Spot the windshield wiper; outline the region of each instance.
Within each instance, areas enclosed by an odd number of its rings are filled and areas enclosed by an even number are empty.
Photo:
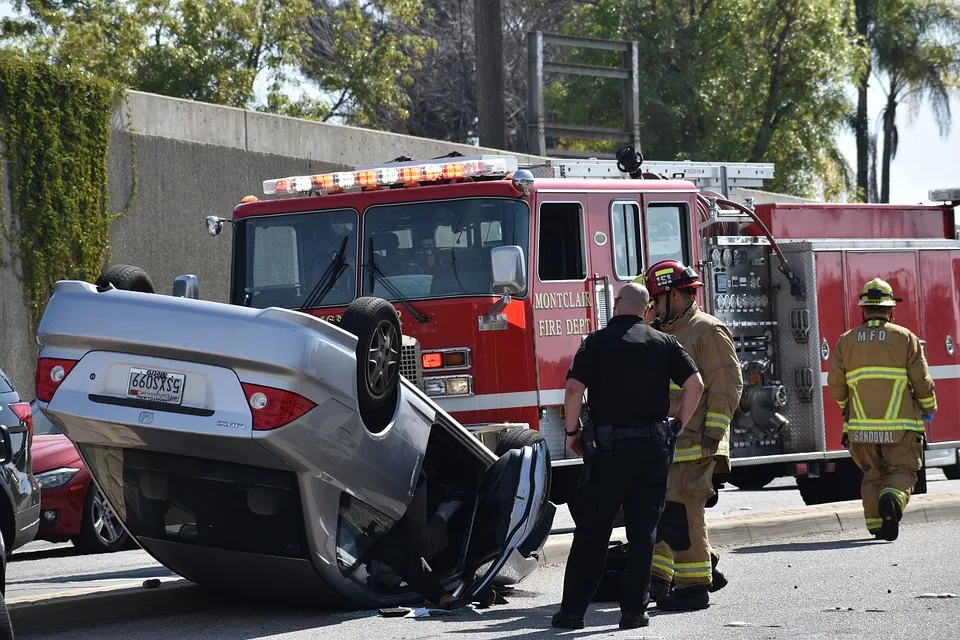
[[[298,310],[302,312],[309,308],[318,306],[336,283],[347,266],[345,255],[346,248],[349,236],[344,235],[338,251],[333,258],[324,272],[306,297],[303,304]]]
[[[369,255],[364,267],[370,270],[372,276],[386,288],[389,293],[400,302],[417,321],[421,323],[427,322],[431,319],[417,310],[407,301],[403,295],[389,280],[383,273],[375,261],[374,256],[374,251],[373,238],[371,237],[368,242],[369,246]]]

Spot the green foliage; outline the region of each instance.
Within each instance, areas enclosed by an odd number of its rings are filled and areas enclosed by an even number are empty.
[[[95,280],[102,269],[109,243],[109,222],[106,157],[110,137],[109,122],[119,95],[110,83],[84,76],[68,69],[30,62],[8,52],[0,52],[0,137],[8,164],[8,174],[0,177],[10,187],[12,224],[2,230],[13,259],[18,260],[27,304],[31,314],[31,329],[35,329],[55,283],[63,279]]]
[[[776,162],[777,178],[764,187],[800,196],[843,193],[847,183],[847,171],[834,139],[851,106],[843,90],[864,55],[850,35],[850,5],[846,0],[666,0],[654,3],[637,0],[600,0],[577,7],[565,29],[570,34],[638,42],[641,134],[644,157],[660,160],[679,159],[722,161]],[[545,92],[548,111],[570,122],[622,128],[622,86],[616,82],[570,76],[550,85]],[[610,65],[621,64],[614,53],[573,51],[570,61]],[[591,96],[592,100],[572,100],[571,96]]]

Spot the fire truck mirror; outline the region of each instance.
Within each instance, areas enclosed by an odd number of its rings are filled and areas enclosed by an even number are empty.
[[[491,280],[493,293],[501,295],[518,295],[526,289],[526,274],[524,257],[521,247],[513,245],[499,246],[491,248]]]

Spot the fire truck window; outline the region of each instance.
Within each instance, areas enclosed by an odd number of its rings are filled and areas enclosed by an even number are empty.
[[[675,204],[662,205],[656,204],[647,206],[646,219],[648,264],[651,265],[663,260],[673,259],[687,264],[686,247],[686,206]]]
[[[584,280],[586,276],[582,215],[582,206],[578,203],[545,203],[541,206],[539,219],[538,270],[540,281]]]
[[[525,203],[501,198],[472,198],[377,206],[369,208],[365,213],[363,250],[368,252],[371,238],[374,245],[374,259],[384,278],[377,278],[365,271],[363,281],[363,294],[395,299],[384,279],[406,298],[411,299],[467,295],[489,295],[491,291],[490,248],[503,245],[517,245],[527,252],[529,228],[529,209]],[[391,242],[392,248],[383,252],[382,239],[388,235],[400,240]]]
[[[641,273],[642,267],[642,243],[637,222],[639,217],[639,206],[634,203],[615,202],[612,206],[612,240],[611,244],[614,252],[615,272],[618,279],[625,280],[631,280]]]
[[[295,308],[302,306],[314,285],[323,277],[346,239],[344,257],[347,265],[318,306],[332,306],[349,304],[356,296],[356,267],[358,214],[350,209],[252,218],[245,220],[243,231],[237,235],[237,254],[245,263],[246,268],[237,272],[244,275],[236,280],[234,303],[259,308],[273,307]]]

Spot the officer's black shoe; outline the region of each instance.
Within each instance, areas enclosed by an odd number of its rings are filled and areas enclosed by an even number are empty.
[[[634,629],[648,626],[650,621],[649,615],[645,612],[637,614],[623,612],[619,624],[619,629]]]
[[[649,590],[649,597],[651,601],[655,601],[669,593],[670,589],[670,584],[667,582],[657,577],[652,577]]]
[[[874,539],[878,540],[882,540],[884,539],[883,534],[881,530],[874,530],[869,532],[873,537]]]
[[[680,590],[674,589],[672,593],[657,600],[657,608],[662,611],[680,612],[685,611],[692,611],[705,609],[709,607],[709,594],[705,592],[700,592],[690,593],[685,590]]]
[[[584,623],[583,616],[571,613],[565,612],[561,610],[554,614],[552,618],[551,626],[555,628],[572,629],[584,629]]]
[[[712,580],[709,592],[715,592],[727,586],[728,582],[723,573],[716,568],[719,561],[719,555],[711,551],[712,571]]]
[[[899,522],[902,516],[900,505],[894,496],[890,494],[885,494],[880,497],[878,507],[879,513],[882,519],[881,532],[883,539],[890,541],[896,540],[898,536]]]

